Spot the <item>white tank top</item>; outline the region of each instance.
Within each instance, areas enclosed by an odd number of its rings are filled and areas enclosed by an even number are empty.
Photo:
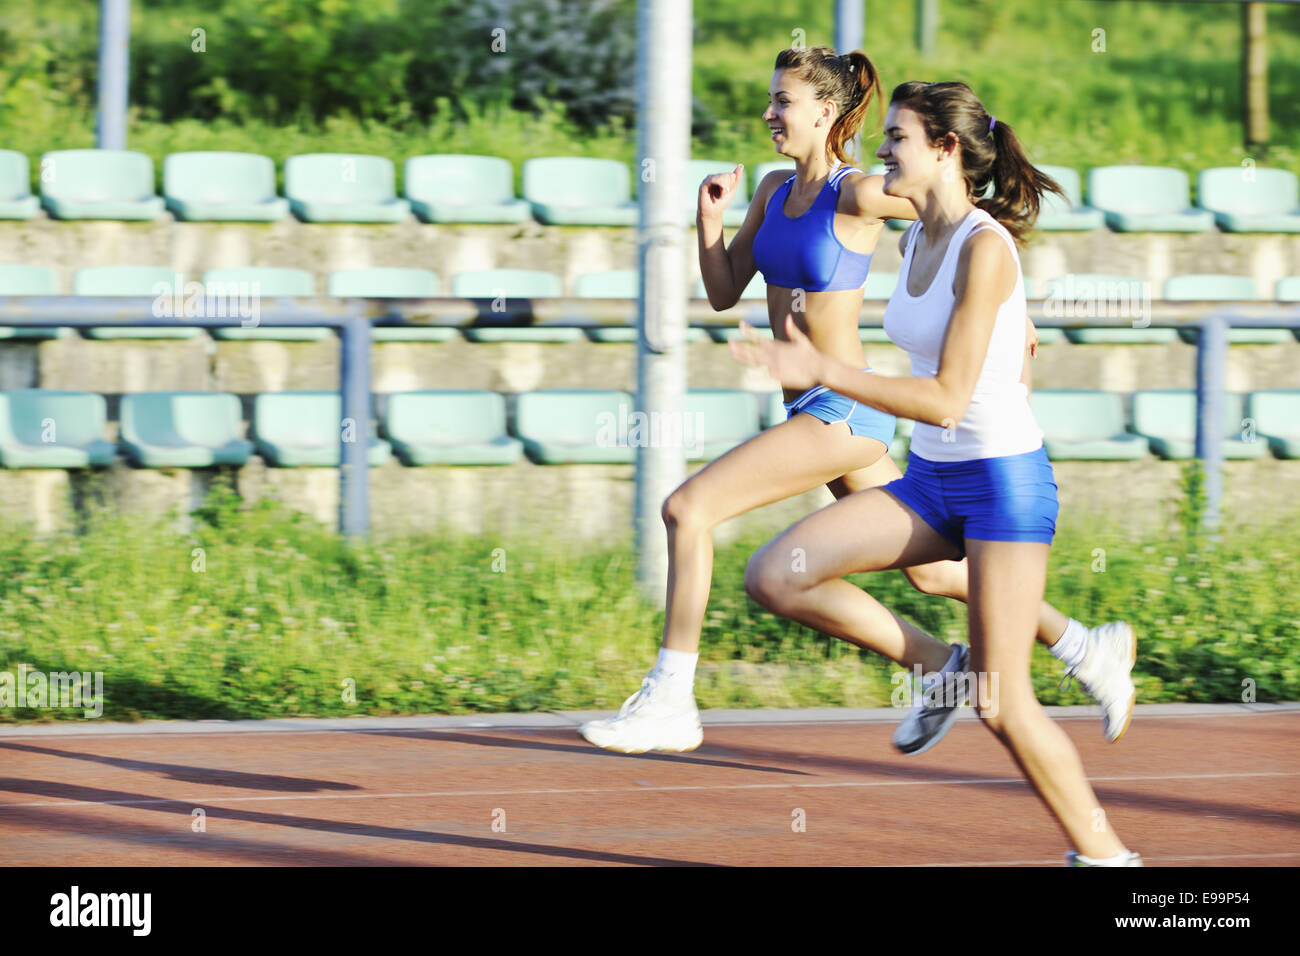
[[[923,227],[919,220],[912,229],[896,287],[885,310],[884,327],[891,341],[909,353],[913,377],[929,378],[937,375],[944,339],[955,305],[954,283],[960,251],[967,237],[979,228],[992,228],[1007,241],[1016,265],[1017,277],[1012,295],[999,307],[988,351],[966,413],[954,429],[917,422],[911,441],[911,452],[930,461],[960,461],[1023,454],[1042,448],[1042,432],[1033,417],[1025,385],[1021,381],[1026,344],[1026,301],[1019,257],[1012,237],[988,212],[977,208],[964,219],[951,238],[936,277],[922,295],[914,297],[908,293],[908,282],[917,238]]]

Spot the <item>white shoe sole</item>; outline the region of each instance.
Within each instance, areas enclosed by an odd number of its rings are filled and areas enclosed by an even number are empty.
[[[1130,725],[1136,701],[1136,688],[1134,687],[1127,706],[1127,711],[1120,732],[1109,742],[1114,743],[1119,741],[1126,733]],[[1130,637],[1130,647],[1131,651],[1129,673],[1131,683],[1131,672],[1136,660],[1136,648],[1137,640],[1136,633],[1132,626],[1128,625]]]

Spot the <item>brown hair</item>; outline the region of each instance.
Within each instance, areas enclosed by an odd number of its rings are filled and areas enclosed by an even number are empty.
[[[871,98],[879,91],[879,76],[870,59],[860,49],[839,57],[830,47],[789,48],[778,54],[774,68],[788,71],[813,87],[817,100],[832,100],[839,110],[827,138],[827,149],[843,163],[849,164],[850,160],[844,148],[861,130]]]
[[[969,86],[960,82],[936,82],[909,81],[895,87],[890,105],[909,108],[919,115],[931,146],[936,146],[951,132],[957,136],[961,145],[962,167],[969,197],[977,207],[983,209],[1008,230],[1018,244],[1023,245],[1039,213],[1042,193],[1050,192],[1065,195],[1059,184],[1039,171],[1027,158],[1012,128],[989,114]],[[991,195],[981,198],[991,183],[993,188]]]

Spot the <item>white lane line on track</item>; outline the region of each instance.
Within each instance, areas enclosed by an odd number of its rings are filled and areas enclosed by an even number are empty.
[[[1250,859],[1257,860],[1291,858],[1300,857],[1300,851],[1287,853],[1271,853],[1249,854],[1181,856],[1150,857],[1143,855],[1143,863],[1174,863],[1186,861],[1209,861]],[[944,868],[959,867],[1032,866],[1063,866],[1063,858],[1059,860],[1040,860],[987,861],[899,864],[892,864],[901,868],[940,867]]]
[[[1010,778],[951,780],[853,781],[810,783],[767,783],[761,784],[637,786],[625,788],[555,788],[520,790],[445,791],[396,793],[318,794],[233,797],[213,794],[203,798],[182,797],[103,801],[64,800],[16,803],[0,803],[0,812],[7,808],[54,807],[75,805],[128,806],[171,804],[185,804],[193,806],[214,806],[235,803],[334,800],[460,798],[488,796],[533,796],[587,794],[622,794],[681,791],[736,791],[759,790],[896,787],[901,786],[948,786],[1014,784],[1029,785],[1023,777]],[[1087,778],[1091,783],[1300,776],[1300,771],[1254,772],[1096,777]]]

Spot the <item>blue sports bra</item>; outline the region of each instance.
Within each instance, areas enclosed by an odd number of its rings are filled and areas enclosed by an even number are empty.
[[[766,207],[764,219],[756,235],[752,249],[753,262],[768,284],[794,289],[801,288],[807,291],[829,291],[863,288],[872,256],[847,250],[834,234],[834,219],[841,181],[855,168],[842,164],[834,168],[810,209],[798,218],[788,218],[784,212],[784,204],[795,178],[794,174],[775,190]]]

